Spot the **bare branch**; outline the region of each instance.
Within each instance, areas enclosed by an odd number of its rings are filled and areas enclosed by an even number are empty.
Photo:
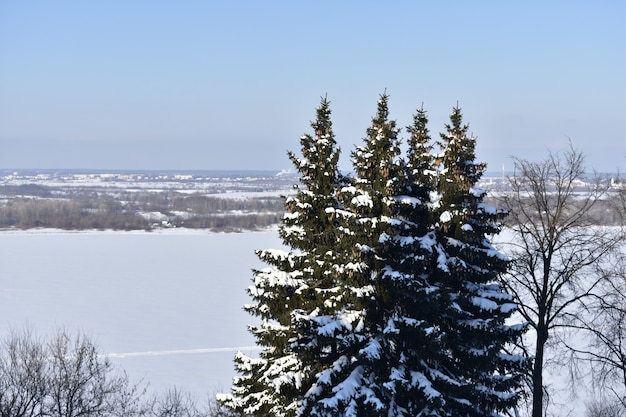
[[[596,173],[590,176],[585,173],[584,156],[571,146],[563,153],[550,152],[545,160],[536,162],[515,158],[515,173],[509,180],[512,192],[501,199],[510,214],[508,226],[514,234],[514,243],[508,246],[508,255],[513,259],[508,276],[504,277],[502,283],[517,299],[520,305],[519,312],[536,332],[536,338],[533,342],[535,357],[533,373],[533,417],[543,417],[544,390],[542,372],[547,359],[544,354],[545,346],[555,329],[572,326],[578,309],[584,306],[604,280],[604,276],[596,267],[617,250],[623,236],[618,229],[597,226],[596,212],[595,208],[609,190],[610,183]],[[555,337],[554,342],[564,344],[560,337]]]

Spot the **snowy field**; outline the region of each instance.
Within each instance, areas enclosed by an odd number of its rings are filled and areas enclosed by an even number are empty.
[[[125,369],[133,382],[144,378],[156,392],[173,385],[190,392],[202,400],[205,396],[229,388],[234,373],[232,357],[238,348],[250,353],[255,351],[253,338],[245,327],[255,319],[242,310],[242,306],[250,301],[245,291],[252,277],[251,269],[262,265],[253,253],[255,249],[281,247],[276,231],[232,234],[210,234],[205,231],[174,230],[159,233],[131,232],[85,232],[75,233],[51,231],[0,232],[0,337],[4,337],[11,329],[31,328],[40,336],[48,336],[61,326],[73,333],[84,332],[94,340],[102,353],[109,353],[114,363]]]
[[[0,232],[0,338],[13,329],[31,328],[40,336],[50,336],[56,329],[64,328],[73,333],[84,332],[95,341],[101,353],[108,354],[114,363],[126,371],[132,381],[145,380],[156,393],[172,385],[189,392],[201,401],[209,395],[228,390],[234,375],[233,356],[238,349],[252,355],[257,351],[253,338],[245,328],[256,319],[243,311],[242,306],[251,301],[244,290],[251,284],[251,269],[264,266],[254,255],[254,249],[281,248],[277,231],[219,234],[198,230],[169,229],[155,232],[67,232],[47,230]],[[557,392],[551,409],[558,415],[568,415],[567,409],[582,417],[584,408],[580,390],[573,398],[566,384],[567,371],[551,370],[545,373],[546,380]],[[497,240],[505,242],[512,237],[504,232]]]

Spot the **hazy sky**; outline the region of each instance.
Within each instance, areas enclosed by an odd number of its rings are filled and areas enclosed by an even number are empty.
[[[493,171],[512,168],[511,155],[533,159],[544,158],[548,149],[564,149],[569,139],[588,156],[589,165],[603,171],[626,170],[626,1],[265,1],[160,1],[156,0],[42,1],[0,0],[0,168],[207,169],[290,169],[286,150],[299,151],[299,137],[309,129],[321,96],[327,95],[331,102],[336,136],[342,150],[342,168],[349,168],[349,155],[356,143],[360,145],[376,109],[377,98],[385,89],[390,96],[390,113],[401,127],[410,124],[414,110],[422,105],[429,111],[431,133],[438,135],[457,101],[478,140],[477,155]]]

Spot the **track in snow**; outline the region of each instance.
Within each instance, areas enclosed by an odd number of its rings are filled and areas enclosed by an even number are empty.
[[[232,352],[243,351],[260,350],[260,347],[256,346],[246,346],[244,347],[231,347],[209,348],[178,350],[149,351],[139,352],[115,353],[110,353],[102,355],[103,356],[111,358],[126,358],[133,357],[156,356],[180,355],[209,353]]]

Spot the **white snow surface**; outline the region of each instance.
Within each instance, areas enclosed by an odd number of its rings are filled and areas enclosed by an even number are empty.
[[[231,234],[211,234],[206,231],[170,230],[158,233],[134,232],[63,232],[51,230],[0,233],[0,338],[4,338],[12,329],[20,330],[27,327],[41,336],[50,336],[60,327],[72,333],[83,332],[93,339],[102,354],[108,354],[114,364],[126,370],[131,380],[144,379],[156,393],[174,385],[189,392],[203,402],[206,396],[229,389],[234,375],[233,357],[238,349],[254,357],[258,352],[246,326],[256,320],[241,308],[250,300],[245,291],[251,282],[251,269],[264,265],[255,257],[254,250],[281,246],[277,231]]]
[[[254,250],[276,248],[275,254],[283,249],[277,231],[215,234],[200,230],[169,229],[153,232],[115,232],[111,231],[65,232],[56,230],[0,231],[0,338],[4,338],[12,329],[30,328],[40,336],[49,336],[60,327],[73,333],[84,332],[96,342],[100,352],[109,355],[114,364],[125,370],[133,382],[143,378],[150,383],[150,389],[157,392],[174,385],[189,392],[201,401],[208,395],[229,391],[235,373],[233,359],[237,350],[255,358],[258,352],[253,336],[246,330],[249,324],[259,323],[242,308],[251,301],[245,290],[252,282],[252,270],[266,267],[254,254]],[[544,375],[548,384],[557,389],[555,402],[565,408],[583,410],[582,400],[572,402],[567,388],[565,370],[560,373],[552,371]],[[498,250],[512,239],[510,231],[506,230],[495,241]],[[433,247],[432,235],[421,238],[423,247]],[[447,268],[445,255],[439,254],[439,268]],[[502,310],[513,308],[514,304],[504,303]],[[422,381],[419,375],[413,375],[414,382]],[[433,390],[428,395],[438,395]]]
[[[442,223],[446,223],[451,221],[452,219],[452,214],[448,211],[444,211],[440,216],[440,220]]]

